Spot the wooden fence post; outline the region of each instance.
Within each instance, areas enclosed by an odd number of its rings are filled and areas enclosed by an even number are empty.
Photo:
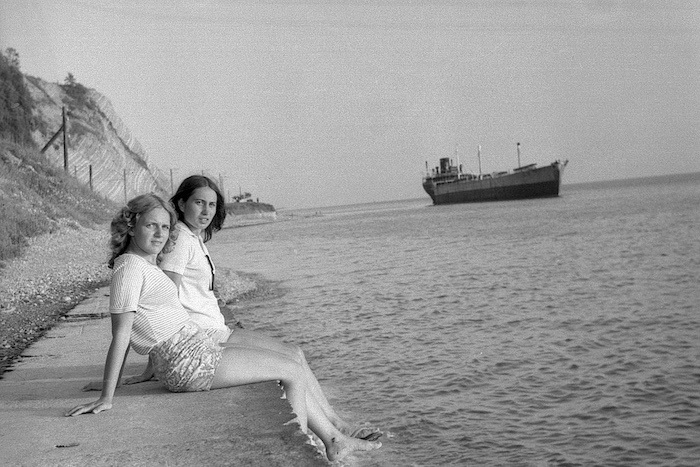
[[[64,170],[68,173],[68,142],[67,119],[65,105],[63,108],[62,106],[63,132],[64,158]]]

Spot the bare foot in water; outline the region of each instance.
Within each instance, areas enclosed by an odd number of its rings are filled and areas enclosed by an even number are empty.
[[[380,438],[384,433],[375,427],[360,427],[354,428],[348,424],[342,423],[344,424],[339,424],[340,426],[335,425],[342,433],[350,437],[356,438],[368,441],[375,441]]]
[[[366,441],[361,439],[345,436],[332,438],[330,445],[326,446],[326,455],[331,462],[342,459],[353,451],[367,451],[379,449],[382,445],[382,443],[378,441]]]
[[[350,436],[356,438],[368,441],[375,441],[379,439],[379,438],[383,436],[383,432],[378,429],[374,427],[360,427],[352,432]]]

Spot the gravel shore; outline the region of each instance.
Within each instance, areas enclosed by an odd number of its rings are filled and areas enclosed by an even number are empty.
[[[78,303],[92,293],[95,289],[108,283],[111,274],[106,265],[107,255],[108,228],[87,229],[70,222],[64,222],[56,232],[31,239],[29,245],[20,257],[8,262],[0,272],[0,375],[5,372],[15,359],[27,347],[39,338]]]
[[[70,310],[101,287],[109,283],[111,272],[106,263],[108,259],[108,226],[92,229],[82,227],[72,222],[62,222],[58,231],[31,240],[21,257],[8,262],[0,271],[0,379],[5,371],[10,371],[12,363],[26,348],[38,339]],[[258,289],[257,281],[225,269],[216,269],[220,278],[218,294],[222,305],[255,296]],[[236,321],[229,308],[221,308],[228,321]]]

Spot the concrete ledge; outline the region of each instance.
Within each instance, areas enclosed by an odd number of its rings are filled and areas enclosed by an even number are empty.
[[[6,372],[0,382],[0,455],[3,465],[52,466],[163,465],[176,466],[209,465],[321,466],[330,464],[298,429],[296,423],[287,424],[294,416],[277,383],[271,382],[201,393],[174,394],[167,391],[156,381],[118,388],[112,410],[95,415],[64,417],[64,412],[77,404],[100,397],[98,392],[81,392],[80,388],[87,382],[101,379],[111,332],[110,318],[100,318],[108,308],[108,289],[100,289],[92,297],[78,305],[63,322],[26,350],[12,371]],[[139,374],[148,359],[131,351],[124,375]]]

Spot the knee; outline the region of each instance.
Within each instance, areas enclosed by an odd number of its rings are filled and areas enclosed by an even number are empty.
[[[291,359],[298,364],[303,365],[306,363],[305,355],[301,347],[295,344],[285,343],[284,346],[284,352],[287,357]]]
[[[303,365],[306,361],[305,355],[303,351],[300,346],[292,344],[293,354],[295,358],[295,359],[298,363]]]
[[[283,374],[282,381],[286,381],[288,383],[300,384],[304,384],[304,367],[299,363],[295,361],[289,361],[288,365],[286,365]]]

